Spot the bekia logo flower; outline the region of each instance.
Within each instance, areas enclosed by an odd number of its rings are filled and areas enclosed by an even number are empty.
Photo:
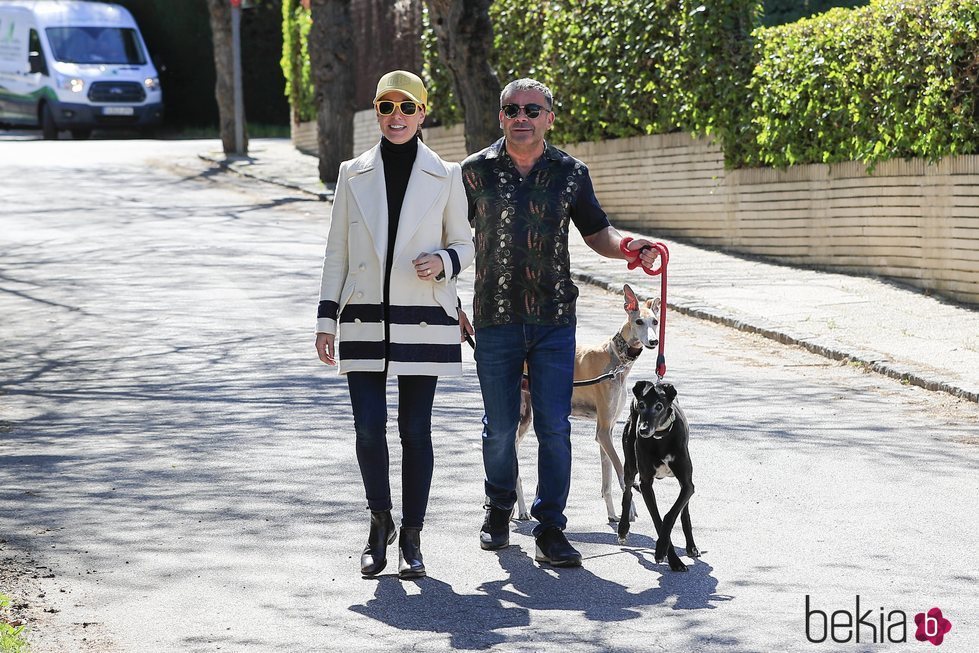
[[[942,644],[945,634],[951,630],[952,626],[951,622],[943,616],[941,609],[937,607],[934,607],[926,613],[919,613],[915,615],[914,620],[917,626],[915,637],[920,642],[928,641],[936,646]]]

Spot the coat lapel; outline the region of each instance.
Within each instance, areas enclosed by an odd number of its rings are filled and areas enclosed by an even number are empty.
[[[438,199],[448,176],[448,171],[440,159],[423,143],[419,141],[417,154],[406,191],[400,216],[394,250],[394,258],[397,259],[418,228],[428,212]],[[411,255],[417,256],[418,252]]]
[[[383,261],[386,254],[387,244],[387,204],[385,184],[379,144],[360,156],[350,170],[349,188],[360,210],[365,226],[371,237],[379,261]]]

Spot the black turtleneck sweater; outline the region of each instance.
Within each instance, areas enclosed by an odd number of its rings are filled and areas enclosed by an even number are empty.
[[[408,183],[417,152],[418,137],[416,136],[405,144],[396,144],[382,137],[380,144],[380,151],[384,170],[388,216],[388,232],[383,291],[383,302],[386,350],[389,355],[390,345],[388,311],[390,304],[390,284],[395,242],[403,203]]]

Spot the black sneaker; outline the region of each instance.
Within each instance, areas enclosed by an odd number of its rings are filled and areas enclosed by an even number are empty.
[[[536,538],[536,550],[535,561],[540,562],[545,562],[557,567],[573,567],[580,566],[582,561],[581,554],[571,546],[560,528],[552,526],[543,530]]]
[[[487,505],[486,515],[480,533],[480,547],[485,550],[496,550],[509,546],[509,521],[512,509],[506,510]]]

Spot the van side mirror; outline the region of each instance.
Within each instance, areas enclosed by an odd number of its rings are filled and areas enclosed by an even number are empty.
[[[30,74],[38,73],[47,74],[47,68],[43,57],[41,53],[37,51],[30,51],[29,56]]]

